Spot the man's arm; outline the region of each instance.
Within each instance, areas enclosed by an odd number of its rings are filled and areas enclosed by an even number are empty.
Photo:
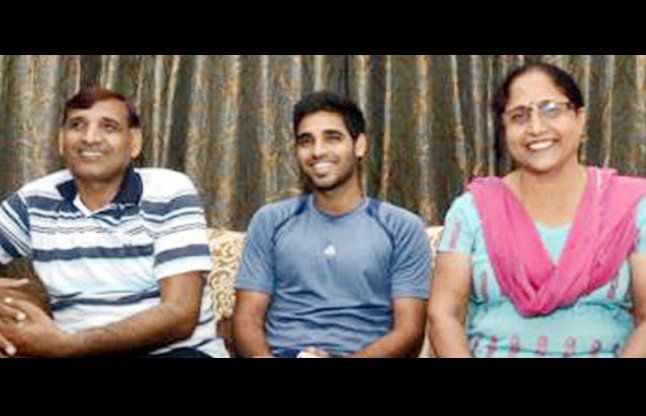
[[[121,353],[143,349],[150,349],[189,337],[198,322],[203,282],[200,272],[189,272],[165,278],[159,281],[161,297],[160,304],[126,319],[104,326],[81,331],[73,334],[61,330],[43,311],[26,301],[15,299],[3,300],[0,310],[0,332],[14,344],[20,355],[54,357],[74,357]],[[24,320],[16,319],[18,312],[22,312],[26,315]]]
[[[412,357],[419,351],[424,339],[424,331],[426,315],[426,303],[424,300],[411,298],[399,298],[394,300],[393,304],[394,310],[394,327],[389,333],[361,350],[350,356],[350,358],[383,358]]]
[[[261,292],[238,290],[236,294],[236,301],[233,319],[233,329],[236,348],[236,352],[243,357],[272,357],[270,348],[266,340],[265,331],[265,318],[270,299],[269,295]]]
[[[393,226],[394,234],[393,238],[394,244],[392,266],[390,279],[391,287],[394,324],[390,332],[350,357],[365,358],[413,357],[418,353],[423,343],[425,330],[426,316],[426,298],[428,291],[431,268],[431,252],[423,221],[416,216],[414,219],[408,218],[397,226]]]

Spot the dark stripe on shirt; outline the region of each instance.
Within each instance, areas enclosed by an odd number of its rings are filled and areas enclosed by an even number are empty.
[[[29,231],[30,223],[27,208],[23,201],[18,194],[14,194],[9,197],[6,202],[13,212],[18,216],[19,220],[19,225],[27,232]]]
[[[370,199],[369,204],[367,208],[367,212],[369,216],[375,220],[375,221],[388,237],[392,248],[394,250],[396,246],[395,241],[395,236],[381,219],[379,215],[379,210],[381,203],[381,201],[373,199]]]
[[[173,215],[168,216],[161,218],[155,218],[145,214],[147,213],[142,214],[142,217],[145,221],[158,224],[164,224],[177,219],[181,217],[189,217],[191,216],[200,218],[200,220],[202,219],[204,214],[201,209],[196,208],[189,211],[177,213]]]
[[[183,195],[172,199],[166,202],[154,202],[143,200],[141,203],[142,210],[149,214],[159,216],[164,216],[174,211],[186,208],[201,208],[200,199],[194,194],[187,195]]]
[[[51,212],[59,212],[57,211],[72,213],[78,211],[76,207],[72,204],[64,200],[57,199],[46,197],[34,195],[35,196],[29,196],[25,198],[28,207]]]
[[[154,265],[157,266],[166,262],[178,259],[178,258],[191,257],[205,256],[210,257],[210,252],[208,246],[203,244],[198,245],[190,245],[183,247],[165,251],[160,253],[156,256]]]
[[[284,228],[290,220],[299,216],[304,213],[307,207],[308,197],[307,195],[303,195],[298,198],[296,209],[289,215],[275,226],[273,232],[271,239],[271,243],[272,247],[276,247],[277,238],[278,234],[282,228]]]
[[[59,312],[75,305],[103,305],[112,306],[136,304],[143,300],[155,298],[159,297],[160,293],[159,291],[154,291],[141,294],[137,294],[129,295],[113,300],[80,298],[64,299],[52,302],[52,311]]]
[[[210,314],[212,315],[208,318],[202,321],[199,321],[196,326],[199,326],[204,325],[214,320],[215,319],[214,315]]]
[[[35,261],[45,262],[54,261],[68,261],[80,259],[94,258],[115,259],[119,259],[139,257],[152,256],[154,251],[152,244],[138,246],[127,246],[111,248],[103,247],[94,247],[66,249],[38,250],[33,250],[33,257]]]
[[[14,259],[22,257],[20,253],[19,253],[14,245],[6,238],[4,233],[7,232],[5,229],[0,229],[0,246]]]

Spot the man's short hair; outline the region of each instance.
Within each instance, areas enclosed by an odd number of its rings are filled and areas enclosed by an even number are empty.
[[[294,109],[293,120],[294,133],[297,135],[298,128],[301,121],[307,116],[313,113],[321,111],[325,111],[339,114],[343,119],[345,125],[349,132],[352,139],[357,139],[359,135],[365,133],[365,121],[364,116],[360,108],[351,100],[343,97],[331,91],[319,91],[307,95],[296,104]]]
[[[110,90],[95,86],[91,86],[82,89],[66,102],[63,112],[62,121],[63,126],[67,121],[70,110],[79,109],[88,109],[98,102],[114,99],[122,102],[126,105],[128,114],[128,128],[140,128],[140,119],[133,105],[122,95]]]

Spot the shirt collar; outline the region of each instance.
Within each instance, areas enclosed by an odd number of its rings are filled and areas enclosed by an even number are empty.
[[[124,178],[118,193],[113,200],[112,203],[119,204],[138,204],[142,195],[143,187],[140,175],[134,170],[134,166],[130,164],[125,173]],[[68,201],[73,202],[77,194],[77,188],[73,179],[62,183],[57,186],[59,193]]]

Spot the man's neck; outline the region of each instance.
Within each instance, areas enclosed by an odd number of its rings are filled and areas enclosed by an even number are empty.
[[[314,191],[314,203],[319,210],[326,214],[336,216],[347,214],[353,211],[363,202],[365,197],[357,180],[350,182],[344,186],[328,191]]]
[[[75,180],[78,194],[84,205],[91,211],[95,211],[104,207],[111,203],[115,198],[119,191],[124,178],[123,175],[113,180],[104,182]]]

